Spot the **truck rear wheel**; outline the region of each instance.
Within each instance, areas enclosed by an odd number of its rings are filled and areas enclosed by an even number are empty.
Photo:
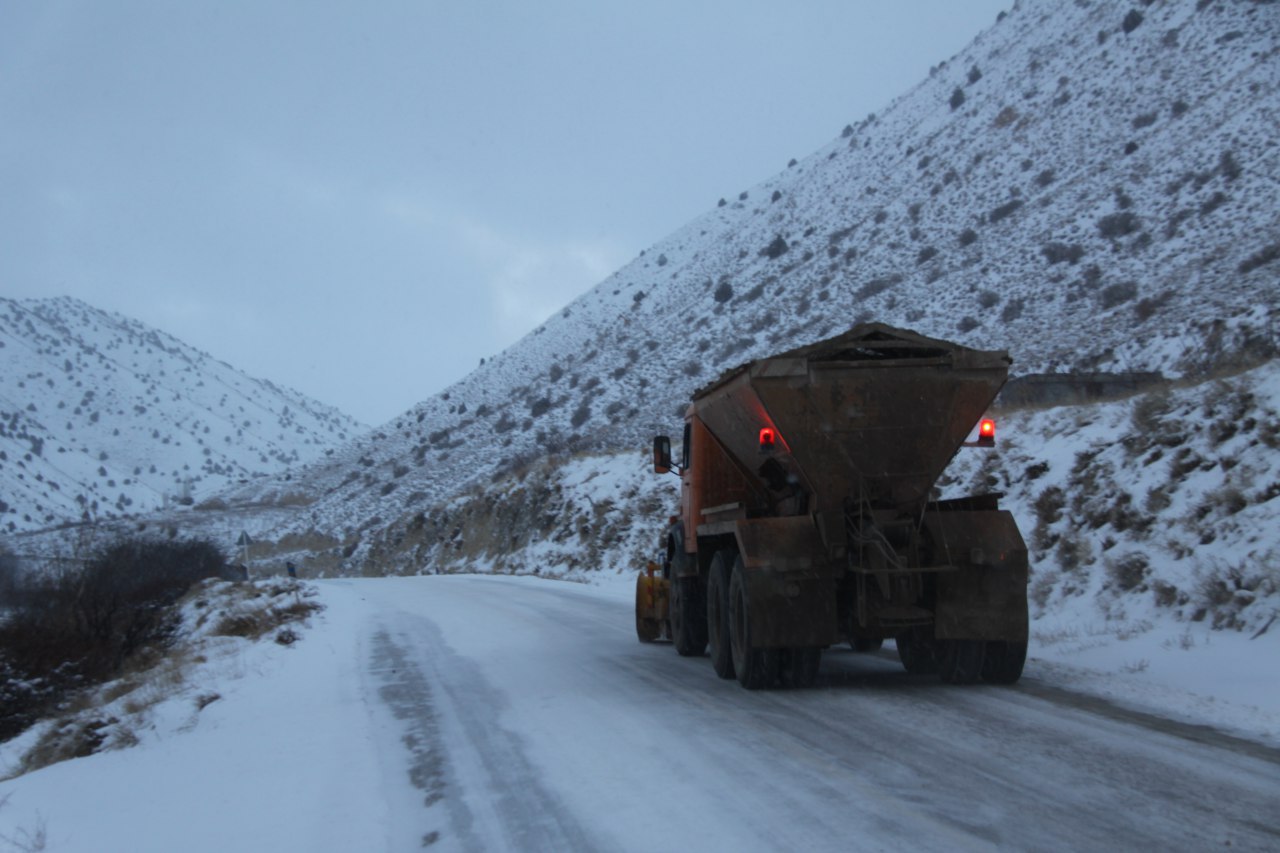
[[[752,690],[769,687],[777,677],[778,663],[778,651],[773,649],[761,649],[756,646],[750,630],[750,601],[743,563],[740,554],[735,560],[729,587],[729,605],[730,643],[735,673],[742,687]]]
[[[912,674],[934,674],[938,672],[937,648],[935,638],[925,629],[913,628],[898,635],[895,639],[900,660],[905,670]]]
[[[780,654],[779,679],[783,687],[802,688],[812,687],[816,681],[823,649],[816,647],[801,647],[783,650]]]
[[[953,684],[968,684],[976,682],[982,676],[985,649],[986,643],[980,640],[966,640],[952,639],[939,641],[939,674],[943,681]]]
[[[988,641],[986,645],[981,677],[987,682],[994,684],[1014,684],[1020,677],[1024,667],[1027,649],[1027,642]]]
[[[707,618],[709,649],[713,667],[719,677],[729,679],[735,676],[731,647],[729,617],[730,608],[729,600],[730,575],[733,564],[734,553],[728,549],[719,551],[713,556],[710,566],[707,585]]]
[[[682,656],[700,656],[706,651],[707,642],[706,608],[699,579],[695,577],[673,578],[670,583],[670,615],[672,638],[677,651]]]

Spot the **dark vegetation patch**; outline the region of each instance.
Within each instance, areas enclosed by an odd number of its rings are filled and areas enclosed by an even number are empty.
[[[862,299],[867,299],[879,294],[899,284],[903,281],[903,276],[899,274],[892,275],[878,278],[866,282],[859,290],[857,294],[857,298]]]
[[[1051,266],[1060,263],[1076,264],[1085,254],[1084,248],[1077,244],[1070,244],[1059,242],[1052,242],[1042,247],[1041,252]]]
[[[1241,262],[1238,268],[1240,273],[1247,273],[1280,259],[1280,242],[1265,247]]]
[[[9,610],[0,628],[0,740],[8,739],[24,730],[78,689],[98,684],[118,675],[127,662],[149,650],[165,648],[171,643],[179,620],[175,604],[192,585],[207,578],[230,578],[234,574],[218,547],[207,540],[153,540],[134,536],[103,547],[81,565],[38,573],[19,573],[14,556],[0,552],[0,562],[11,567],[7,581]]]
[[[1242,170],[1231,151],[1227,150],[1221,153],[1219,163],[1219,172],[1227,181],[1233,181],[1241,176]]]
[[[1101,307],[1106,310],[1135,299],[1138,293],[1138,285],[1133,281],[1109,285],[1102,290],[1100,296]]]
[[[777,235],[767,246],[760,250],[759,254],[769,259],[775,259],[786,253],[790,247],[782,235]]]
[[[1134,118],[1132,122],[1133,129],[1137,130],[1145,128],[1155,124],[1157,117],[1157,112],[1148,112],[1140,115]]]
[[[1229,197],[1224,193],[1220,191],[1214,193],[1211,197],[1201,204],[1199,211],[1201,216],[1206,216],[1212,213],[1229,200]]]
[[[988,215],[988,221],[992,223],[998,222],[1008,217],[1022,207],[1024,203],[1022,199],[1013,199],[995,208]]]
[[[1097,222],[1097,227],[1101,236],[1108,239],[1117,239],[1136,232],[1140,226],[1140,220],[1132,211],[1124,210],[1100,218]]]
[[[1022,314],[1025,304],[1024,299],[1019,296],[1006,302],[1001,313],[1001,320],[1006,323],[1011,322],[1019,318]]]

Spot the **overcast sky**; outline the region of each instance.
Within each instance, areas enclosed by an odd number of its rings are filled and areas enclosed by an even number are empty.
[[[646,0],[472,0],[397,2],[318,0],[0,0],[0,294],[13,297],[73,296],[147,322],[255,376],[289,385],[371,424],[382,423],[467,374],[661,237],[836,138],[845,124],[881,109],[990,25],[1009,0],[797,0]]]

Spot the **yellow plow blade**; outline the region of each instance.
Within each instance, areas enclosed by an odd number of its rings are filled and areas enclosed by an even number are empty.
[[[657,574],[659,567],[651,560],[647,565],[645,571],[638,576],[636,590],[636,629],[639,642],[650,643],[662,638],[665,633],[669,636],[667,628],[668,612],[668,581]]]

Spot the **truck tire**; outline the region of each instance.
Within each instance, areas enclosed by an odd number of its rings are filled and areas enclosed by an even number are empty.
[[[938,673],[937,647],[935,639],[925,629],[913,628],[898,635],[895,639],[900,660],[905,670],[910,674],[923,675],[930,675]]]
[[[673,641],[677,651],[682,656],[701,656],[706,650],[707,642],[706,607],[699,577],[678,578],[673,576],[670,583],[670,616]]]
[[[710,566],[707,585],[707,611],[708,643],[713,669],[720,678],[729,679],[735,676],[730,637],[729,612],[729,588],[734,556],[733,550],[719,550],[713,557]]]
[[[739,682],[745,689],[754,690],[771,686],[777,676],[778,666],[778,651],[773,649],[761,649],[756,646],[750,631],[750,598],[742,559],[739,554],[735,560],[730,580],[729,597],[730,644],[734,669]]]
[[[798,688],[808,688],[813,686],[817,679],[823,649],[816,647],[801,647],[783,650],[780,654],[779,671],[779,680],[783,687]]]
[[[986,642],[979,640],[968,640],[953,639],[939,641],[938,672],[943,681],[952,684],[968,684],[976,682],[982,675]]]
[[[988,641],[986,645],[982,670],[983,681],[994,684],[1012,684],[1019,680],[1024,667],[1027,649],[1027,642]]]

